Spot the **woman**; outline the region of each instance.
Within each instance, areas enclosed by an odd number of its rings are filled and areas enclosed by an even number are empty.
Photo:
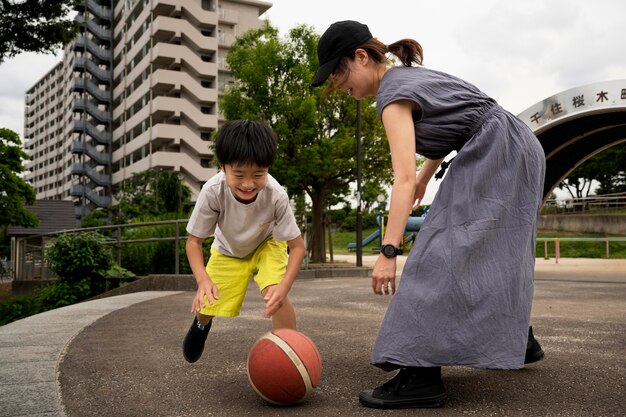
[[[528,127],[471,84],[450,75],[422,67],[422,48],[416,40],[404,39],[387,46],[373,38],[367,26],[354,21],[343,21],[332,24],[320,39],[318,46],[319,68],[312,84],[317,87],[331,77],[330,90],[342,90],[357,99],[376,95],[378,111],[388,138],[394,176],[388,222],[381,252],[372,272],[372,289],[377,294],[395,294],[396,257],[407,220],[414,203],[419,204],[430,180],[450,152],[457,152],[440,187],[405,265],[397,292],[391,301],[374,347],[372,364],[385,370],[400,370],[395,377],[378,388],[361,392],[359,399],[364,406],[382,408],[437,407],[444,404],[445,391],[441,376],[441,366],[456,365],[493,369],[517,369],[544,356],[529,327],[532,298],[537,216],[541,204],[546,159],[540,143]],[[428,158],[416,176],[415,153]],[[391,65],[386,53],[394,54],[403,65],[396,67]]]

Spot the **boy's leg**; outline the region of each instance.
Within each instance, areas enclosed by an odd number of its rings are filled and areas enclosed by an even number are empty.
[[[192,363],[197,361],[201,357],[209,331],[211,327],[213,316],[209,316],[197,313],[185,337],[183,344],[183,355],[187,362]]]
[[[210,316],[202,314],[199,312],[197,313],[196,314],[196,318],[199,323],[203,326],[205,326],[209,324],[214,316]]]
[[[279,242],[270,238],[261,245],[254,254],[253,261],[256,265],[255,281],[261,290],[261,294],[264,296],[271,286],[278,285],[283,279],[288,261],[287,246],[286,242]],[[284,328],[296,329],[296,322],[295,309],[287,296],[282,301],[281,306],[272,316],[273,329]]]
[[[205,306],[195,316],[192,324],[188,331],[183,344],[183,354],[186,360],[191,363],[196,361],[201,357],[208,334],[211,327],[213,316],[234,317],[238,315],[246,292],[251,272],[248,261],[226,256],[212,249],[211,256],[206,268],[208,274],[218,289],[220,298],[209,304],[205,295]]]
[[[296,330],[296,321],[295,310],[290,300],[286,297],[283,301],[280,308],[272,315],[272,319],[273,329],[286,328]],[[267,291],[269,287],[267,287],[262,291],[263,297]]]

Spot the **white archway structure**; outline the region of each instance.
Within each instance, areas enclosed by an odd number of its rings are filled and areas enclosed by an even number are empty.
[[[543,197],[545,201],[556,186],[573,170],[589,158],[606,149],[626,141],[626,79],[595,83],[567,90],[547,98],[520,113],[518,117],[529,126],[540,140],[546,155],[546,174]]]

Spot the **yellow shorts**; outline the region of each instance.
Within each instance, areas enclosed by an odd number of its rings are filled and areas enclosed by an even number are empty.
[[[207,273],[218,289],[219,299],[210,305],[205,295],[205,308],[201,308],[200,315],[232,317],[238,316],[252,275],[260,290],[263,291],[266,287],[280,283],[284,277],[288,260],[287,246],[286,242],[279,242],[270,238],[259,246],[254,253],[245,258],[238,258],[226,256],[211,247],[211,255],[206,268]]]

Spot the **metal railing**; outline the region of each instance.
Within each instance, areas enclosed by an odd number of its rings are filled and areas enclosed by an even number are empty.
[[[17,250],[17,256],[13,256],[8,267],[16,280],[47,279],[53,277],[46,260],[46,246],[57,236],[68,233],[79,233],[91,231],[97,231],[110,232],[111,236],[106,238],[106,243],[112,247],[118,265],[123,267],[122,262],[122,250],[125,245],[161,242],[174,242],[174,274],[180,274],[180,246],[187,238],[186,231],[181,229],[181,225],[185,225],[189,219],[178,219],[174,220],[158,221],[72,229],[50,233],[19,238],[15,246]],[[560,257],[560,246],[561,242],[587,241],[592,242],[605,242],[606,258],[610,258],[610,242],[626,242],[626,237],[613,236],[609,237],[537,237],[537,243],[544,242],[544,258],[549,260],[548,251],[548,243],[553,241],[556,264]],[[135,229],[154,226],[166,226],[175,225],[174,236],[124,239],[124,230],[130,228]]]
[[[134,244],[162,242],[174,242],[174,272],[177,276],[180,272],[180,243],[187,239],[186,232],[182,231],[180,226],[187,223],[188,219],[147,222],[71,229],[55,232],[29,236],[17,239],[15,253],[12,257],[11,265],[16,280],[48,279],[54,277],[46,259],[46,252],[47,246],[56,237],[63,234],[95,231],[110,232],[111,237],[106,237],[106,243],[113,248],[117,264],[122,267],[122,249],[125,245]],[[174,237],[155,237],[136,239],[124,239],[123,230],[130,228],[136,229],[145,227],[175,225]]]
[[[626,237],[559,237],[547,238],[537,238],[537,243],[544,242],[544,259],[549,259],[548,242],[553,242],[554,244],[555,263],[558,263],[560,257],[560,242],[605,242],[605,252],[607,260],[610,256],[610,242],[626,242]]]
[[[610,194],[599,196],[593,196],[581,198],[577,198],[558,200],[547,200],[541,210],[541,214],[590,214],[594,212],[598,212],[626,210],[626,193],[618,193],[616,194]]]

